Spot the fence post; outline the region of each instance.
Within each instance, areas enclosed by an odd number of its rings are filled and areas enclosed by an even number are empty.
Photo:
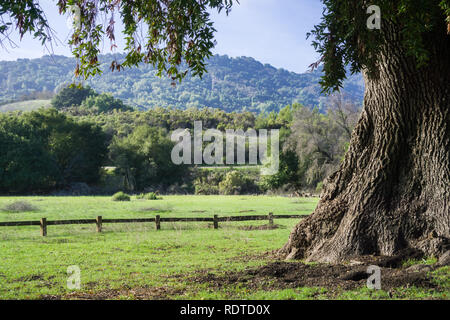
[[[268,216],[269,222],[269,226],[273,226],[274,225],[273,218],[273,214],[271,211]]]
[[[218,215],[214,215],[213,221],[214,229],[218,229]]]
[[[40,222],[41,236],[47,236],[47,222],[46,218],[41,218]]]
[[[100,233],[102,232],[102,216],[97,216],[96,220],[97,232]]]
[[[160,230],[160,215],[156,215],[155,220],[156,226],[156,230]]]

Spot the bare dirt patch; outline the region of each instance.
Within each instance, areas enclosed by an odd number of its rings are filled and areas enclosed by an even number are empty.
[[[277,229],[281,227],[281,226],[274,224],[275,225],[263,224],[265,225],[254,226],[256,225],[243,226],[237,227],[239,228],[237,229],[250,231],[255,230],[268,230]]]
[[[246,261],[258,261],[256,260],[263,261],[268,261],[273,260],[274,256],[273,257],[273,253],[269,252],[265,252],[267,253],[257,254],[249,254],[236,256],[229,259],[227,260],[232,261],[237,261],[241,262]]]
[[[39,274],[35,275],[29,275],[17,278],[15,281],[18,282],[37,281],[40,280],[44,280],[44,276]]]
[[[366,283],[368,278],[367,267],[371,265],[378,265],[381,270],[382,289],[390,293],[396,291],[392,289],[414,287],[442,292],[449,289],[441,287],[439,283],[432,280],[432,276],[428,271],[437,268],[441,265],[430,265],[426,272],[419,268],[411,271],[410,266],[404,264],[405,258],[422,257],[418,253],[408,252],[403,255],[391,257],[383,257],[371,256],[359,257],[349,261],[345,264],[318,264],[298,262],[274,261],[275,257],[274,252],[267,252],[263,254],[241,256],[233,258],[233,261],[244,260],[242,261],[257,260],[268,262],[260,267],[253,267],[238,271],[228,271],[224,273],[212,268],[204,269],[188,274],[167,275],[167,279],[188,281],[193,284],[194,288],[178,288],[169,286],[147,287],[137,287],[133,288],[126,286],[116,289],[95,290],[95,282],[83,292],[76,291],[62,296],[42,296],[41,299],[69,299],[92,300],[109,300],[126,298],[137,299],[170,299],[176,296],[192,293],[196,285],[207,283],[208,287],[218,291],[235,286],[244,287],[250,290],[277,290],[304,287],[318,287],[327,289],[325,294],[330,298],[335,298],[344,291],[361,289],[366,287]]]
[[[107,289],[96,292],[92,291],[83,292],[75,291],[63,296],[57,295],[45,295],[40,298],[44,300],[59,300],[63,299],[86,300],[116,300],[124,297],[128,297],[139,300],[163,300],[168,299],[172,296],[184,294],[183,290],[170,287],[146,287],[130,288],[125,287],[117,289]]]
[[[139,209],[140,211],[145,212],[171,212],[171,209],[167,208],[151,207],[147,207]]]
[[[317,287],[326,288],[328,296],[333,296],[343,291],[365,288],[369,275],[366,268],[370,265],[378,265],[381,271],[382,290],[389,291],[394,288],[404,288],[415,287],[428,289],[445,290],[433,281],[428,272],[424,271],[410,271],[401,266],[402,257],[376,257],[370,256],[345,264],[308,264],[301,262],[294,262],[278,261],[269,263],[261,267],[253,268],[235,272],[229,272],[225,275],[213,273],[209,271],[200,272],[190,279],[195,283],[208,283],[219,290],[222,287],[232,285],[242,285],[249,289],[254,290],[262,289],[267,290],[274,290],[303,287]]]

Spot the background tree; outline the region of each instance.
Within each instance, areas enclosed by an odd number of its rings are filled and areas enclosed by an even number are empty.
[[[54,109],[47,109],[16,115],[0,115],[0,133],[1,151],[0,162],[2,166],[0,173],[0,191],[5,193],[18,192],[45,192],[51,189],[64,187],[74,182],[80,182],[93,183],[97,182],[100,176],[100,170],[107,154],[106,136],[99,127],[85,122],[77,122]]]
[[[169,185],[175,182],[181,181],[186,173],[186,167],[174,165],[171,159],[171,151],[174,144],[167,135],[167,131],[161,128],[153,128],[145,125],[141,125],[134,130],[130,135],[122,138],[115,137],[110,146],[110,157],[113,163],[124,177],[124,184],[126,188],[132,191],[139,190],[143,190],[147,187],[162,185]]]
[[[94,90],[89,87],[85,88],[81,86],[67,86],[62,89],[52,98],[51,103],[52,107],[56,109],[63,109],[68,108],[74,106],[80,106],[85,99],[89,97],[98,95]]]
[[[102,113],[111,111],[115,110],[126,111],[132,111],[133,109],[123,103],[120,99],[115,99],[111,94],[105,93],[97,95],[91,95],[87,97],[83,100],[81,104],[81,108],[85,108],[93,111]]]
[[[348,140],[350,140],[353,129],[356,124],[358,119],[360,115],[360,106],[359,106],[350,100],[346,98],[342,93],[336,93],[331,95],[327,103],[327,111],[336,123],[344,130]]]
[[[327,106],[327,113],[323,114],[316,108],[312,110],[303,106],[298,106],[293,113],[291,122],[290,131],[283,148],[283,153],[294,152],[298,162],[296,172],[298,189],[308,189],[312,191],[316,190],[318,185],[329,175],[338,169],[344,155],[347,150],[350,139],[347,134],[352,131],[355,124],[353,120],[359,116],[359,110],[355,107],[346,106],[346,110],[339,109],[331,99]],[[283,156],[280,156],[280,165],[283,169]]]
[[[294,151],[287,149],[289,150],[282,150],[279,154],[279,168],[278,172],[272,175],[263,176],[261,182],[263,189],[268,190],[275,190],[284,189],[297,191],[305,187],[302,183],[299,161],[297,155]]]
[[[56,178],[57,165],[49,152],[45,148],[38,137],[28,134],[32,129],[10,118],[0,118],[0,193],[11,193],[44,192],[54,187]]]

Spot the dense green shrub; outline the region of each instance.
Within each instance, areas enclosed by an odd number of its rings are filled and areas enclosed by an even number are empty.
[[[229,171],[226,175],[224,179],[219,184],[219,193],[225,195],[234,195],[239,194],[254,193],[259,191],[257,186],[255,182],[252,178],[245,174],[240,171],[236,170],[237,171]]]
[[[241,194],[258,193],[261,191],[258,185],[259,181],[259,168],[241,168],[237,167],[233,169],[224,167],[225,168],[204,169],[200,169],[195,173],[194,182],[195,194],[203,195],[230,194]]]
[[[200,195],[215,195],[219,194],[219,189],[218,185],[213,185],[207,182],[201,180],[197,180],[195,181],[194,182],[195,194]]]
[[[112,196],[112,201],[130,201],[131,199],[129,195],[121,191],[116,193]]]
[[[239,194],[242,189],[242,187],[245,183],[244,177],[243,176],[240,172],[236,171],[232,171],[227,173],[224,180],[219,183],[219,190],[220,194],[229,195]]]

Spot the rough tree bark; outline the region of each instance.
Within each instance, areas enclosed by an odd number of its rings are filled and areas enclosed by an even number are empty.
[[[376,75],[364,74],[366,88],[362,115],[352,135],[349,150],[339,170],[327,179],[318,206],[312,215],[304,219],[294,228],[287,244],[278,252],[285,258],[324,262],[339,262],[359,255],[394,255],[407,248],[417,248],[425,254],[438,256],[450,248],[450,114],[450,37],[444,32],[436,32],[427,36],[431,53],[429,64],[425,67],[418,69],[414,60],[408,56],[399,42],[400,33],[397,26],[384,24],[382,30],[386,39],[379,56]]]

